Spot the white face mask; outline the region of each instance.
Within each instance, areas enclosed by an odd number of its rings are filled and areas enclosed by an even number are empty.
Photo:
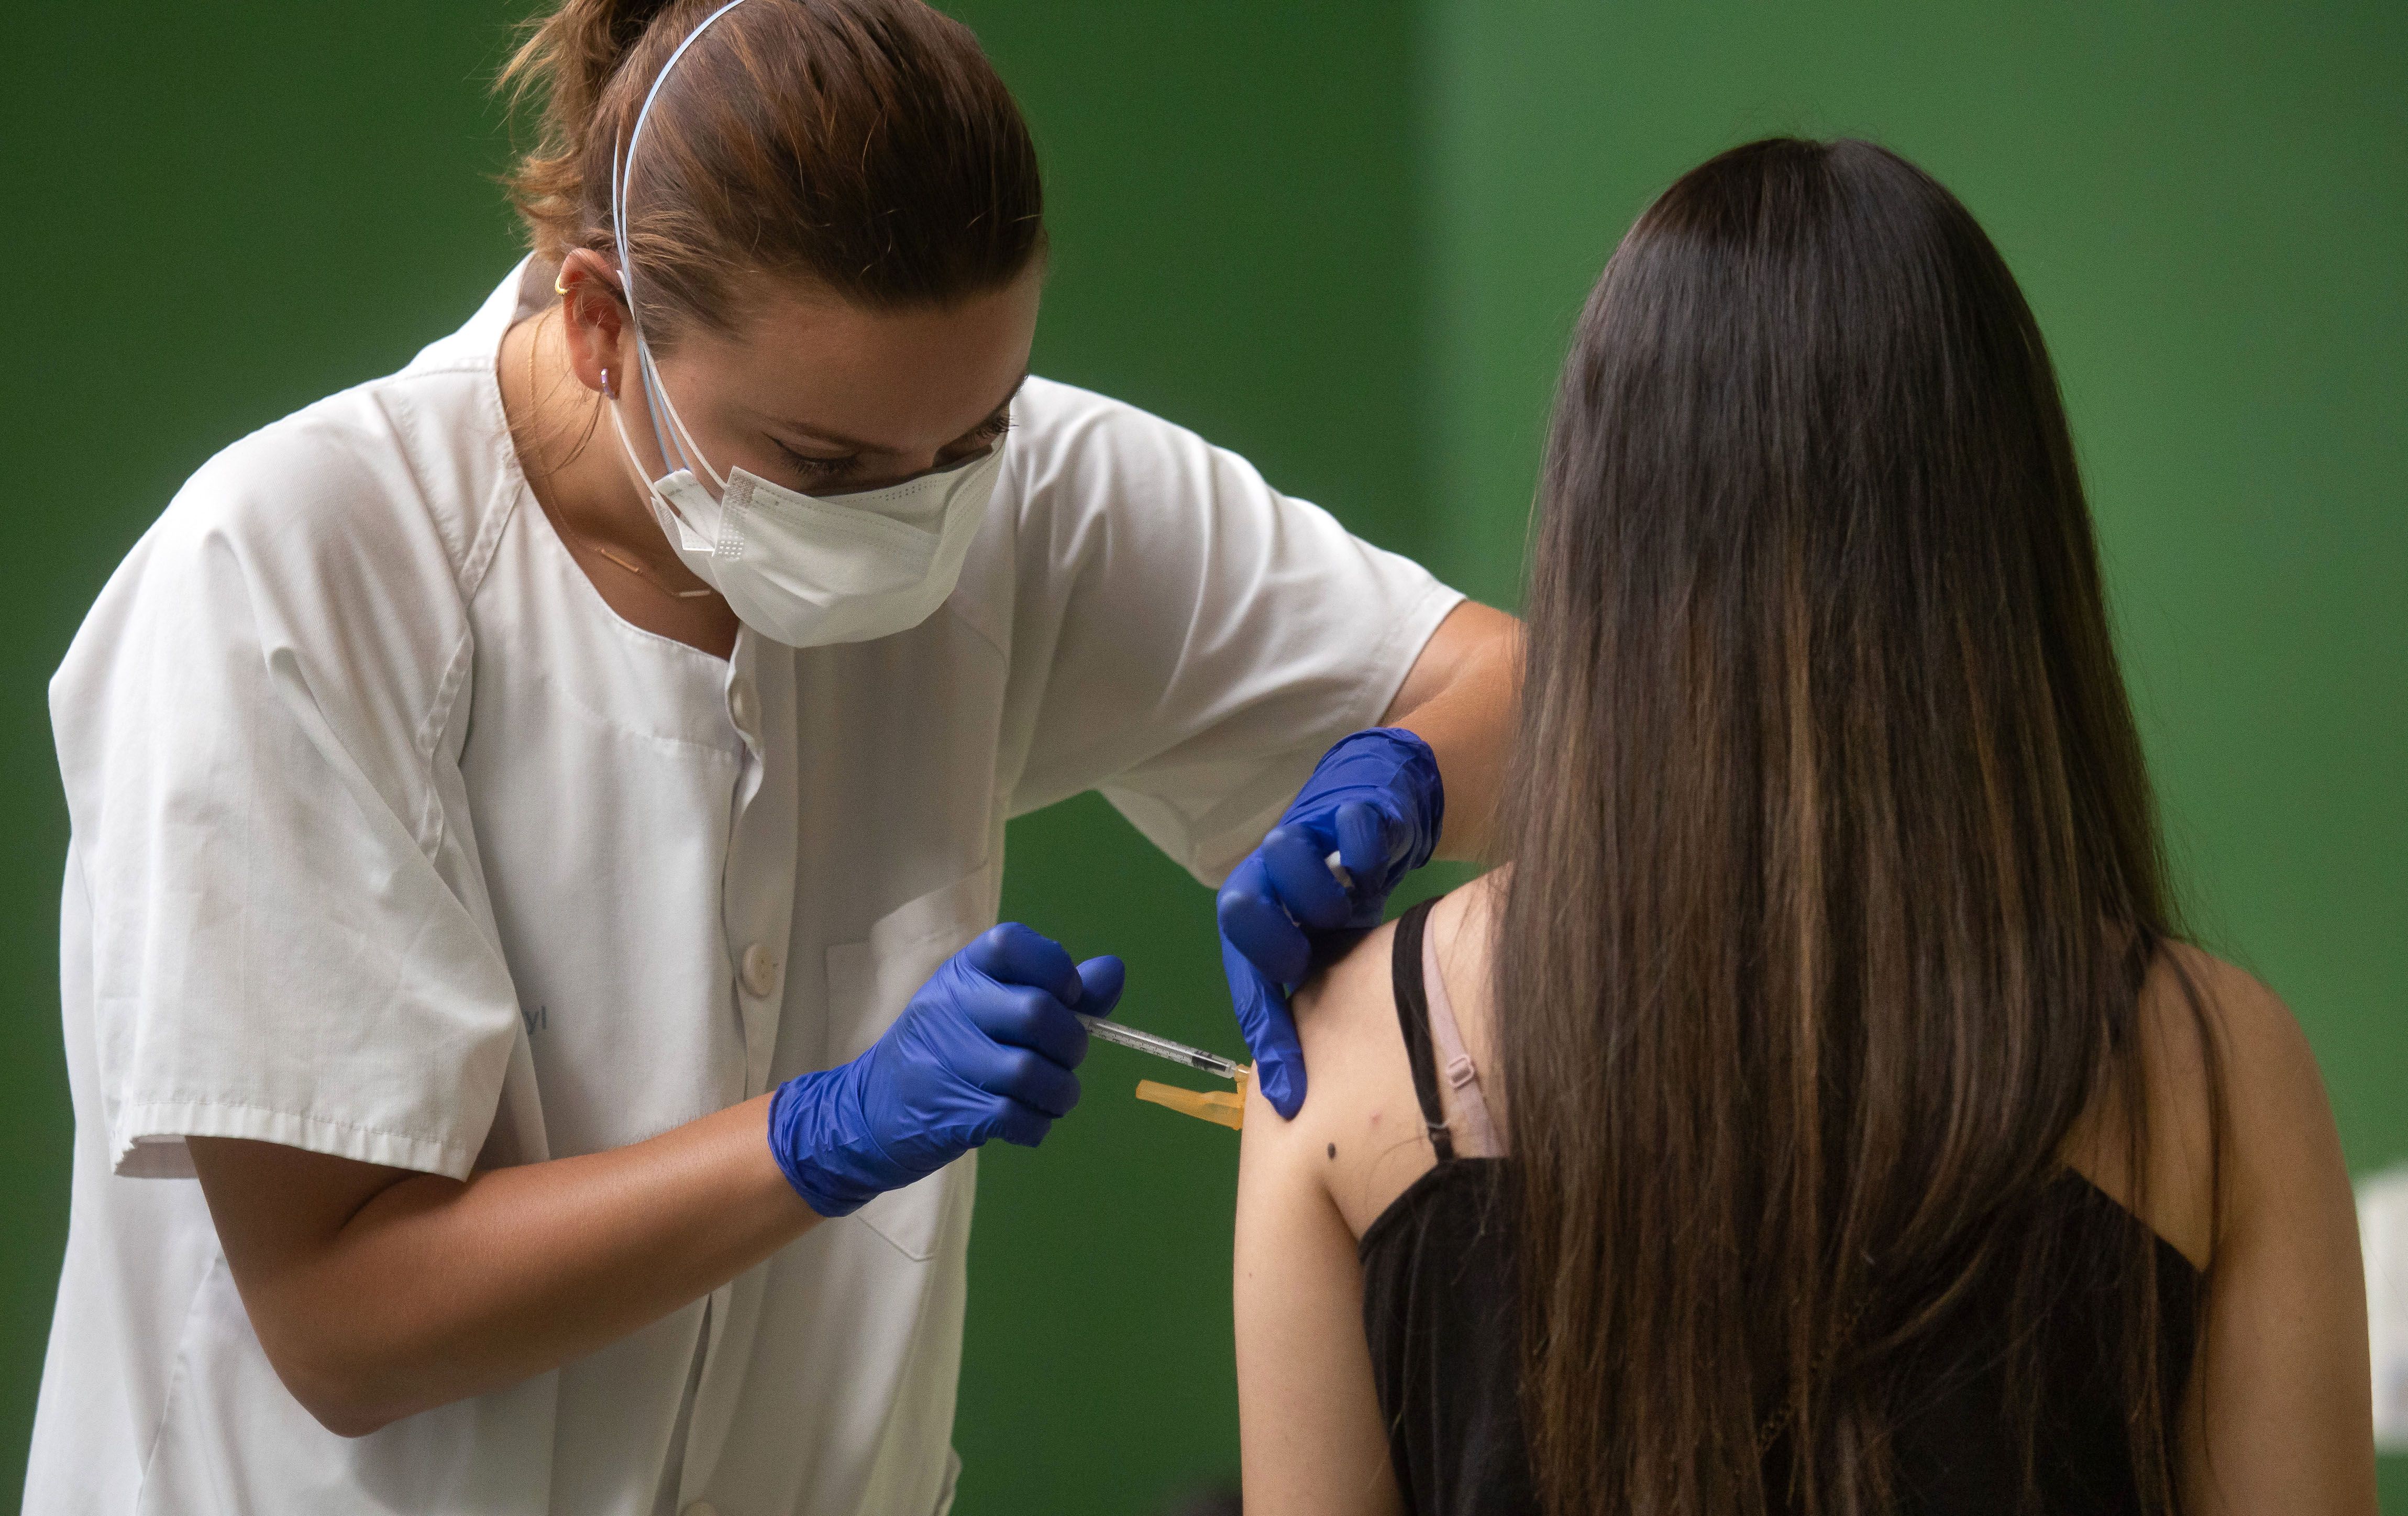
[[[653,515],[685,566],[721,594],[742,622],[776,641],[799,648],[873,639],[905,630],[928,618],[953,590],[1000,469],[1001,444],[978,459],[890,487],[826,501],[791,490],[736,467],[724,479],[704,460],[649,371],[647,390],[656,413],[666,415],[686,457],[698,464],[719,490],[716,499],[688,466],[648,482]],[[610,412],[623,447],[640,475],[645,473],[614,404]]]
[[[1002,444],[975,460],[894,486],[824,500],[777,485],[738,467],[723,478],[705,459],[665,393],[635,313],[634,269],[621,211],[630,165],[653,99],[687,47],[739,0],[730,0],[686,37],[657,75],[613,174],[612,216],[624,292],[636,341],[639,373],[667,475],[653,479],[630,442],[617,404],[607,400],[623,449],[648,488],[654,516],[684,565],[723,595],[741,622],[779,642],[801,648],[868,640],[908,629],[926,619],[953,592],[1000,469]],[[716,497],[696,477],[696,465],[718,491]]]

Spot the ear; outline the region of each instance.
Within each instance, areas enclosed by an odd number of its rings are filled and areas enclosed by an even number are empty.
[[[563,293],[564,326],[570,368],[588,390],[616,394],[625,391],[634,360],[634,347],[627,327],[627,313],[615,272],[597,253],[580,249],[567,254],[556,281]]]

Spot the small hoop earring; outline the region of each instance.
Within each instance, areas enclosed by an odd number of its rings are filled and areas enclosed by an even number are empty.
[[[606,398],[616,399],[616,394],[612,383],[609,369],[606,366],[601,369],[602,392]]]
[[[556,294],[566,296],[571,293],[565,287],[565,269],[562,274],[556,276],[553,288]]]

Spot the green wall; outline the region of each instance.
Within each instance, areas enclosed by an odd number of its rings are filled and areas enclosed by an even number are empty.
[[[8,356],[0,365],[0,499],[9,537],[0,576],[0,811],[11,844],[0,857],[0,1146],[10,1176],[0,1187],[0,1504],[16,1501],[64,1230],[71,1128],[58,1023],[57,913],[66,821],[49,735],[45,683],[104,579],[191,470],[225,443],[331,391],[399,366],[426,340],[456,326],[515,256],[511,230],[487,177],[504,163],[498,122],[481,93],[503,33],[494,7],[473,0],[432,0],[374,8],[287,3],[224,7],[55,0],[12,9],[0,64],[0,269],[7,270]]]
[[[1924,161],[1985,218],[2024,281],[2058,356],[2101,522],[2131,666],[2186,872],[2209,936],[2284,990],[2316,1040],[2357,1166],[2408,1157],[2408,1031],[2401,1029],[2408,710],[2401,694],[2408,557],[2401,436],[2408,322],[2408,31],[2397,7],[2089,11],[1890,6],[1845,12],[1344,0],[960,0],[1026,107],[1045,157],[1057,254],[1038,354],[1043,371],[1140,402],[1249,453],[1272,479],[1492,599],[1512,600],[1524,507],[1563,334],[1607,249],[1649,194],[1711,150],[1770,130],[1868,133]],[[331,389],[393,367],[459,320],[515,254],[514,229],[490,182],[508,144],[483,90],[523,0],[180,7],[87,2],[33,7],[0,63],[0,253],[12,276],[14,357],[0,371],[14,567],[0,610],[0,794],[17,845],[0,859],[0,1135],[18,1176],[0,1199],[0,1492],[16,1487],[64,1221],[68,1118],[55,1019],[55,893],[64,834],[41,688],[100,580],[187,472],[223,442]],[[1107,1047],[1090,1064],[1088,1104],[1038,1154],[1005,1149],[983,1160],[960,1426],[964,1511],[1147,1512],[1236,1466],[1226,1291],[1234,1138],[1128,1099],[1137,1062]],[[1090,951],[1130,957],[1132,1018],[1233,1051],[1203,893],[1089,797],[1015,824],[1006,908]]]
[[[1257,0],[1215,4],[976,0],[950,7],[976,25],[1027,111],[1044,160],[1056,252],[1038,354],[1042,370],[1143,404],[1247,454],[1281,487],[1328,505],[1363,536],[1418,552],[1428,448],[1420,429],[1420,311],[1410,15],[1392,0]],[[1039,1150],[982,1152],[957,1446],[965,1461],[961,1516],[1039,1511],[1142,1516],[1236,1471],[1236,1415],[1228,1303],[1236,1134],[1134,1102],[1135,1080],[1160,1074],[1140,1056],[1099,1047],[1084,1069],[1085,1102]],[[1077,951],[1119,951],[1131,962],[1126,1012],[1136,1023],[1225,1052],[1240,1051],[1220,971],[1210,895],[1090,795],[1013,825],[1004,910],[1067,937]]]

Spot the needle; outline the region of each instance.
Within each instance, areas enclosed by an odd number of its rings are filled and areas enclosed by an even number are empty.
[[[1111,1042],[1235,1081],[1240,1071],[1240,1065],[1228,1059],[1109,1020],[1075,1012],[1091,1035]],[[1352,890],[1354,880],[1335,850],[1325,858],[1325,865],[1340,886]]]
[[[1106,1019],[1076,1012],[1080,1021],[1094,1037],[1233,1080],[1238,1077],[1240,1066],[1231,1060]]]

